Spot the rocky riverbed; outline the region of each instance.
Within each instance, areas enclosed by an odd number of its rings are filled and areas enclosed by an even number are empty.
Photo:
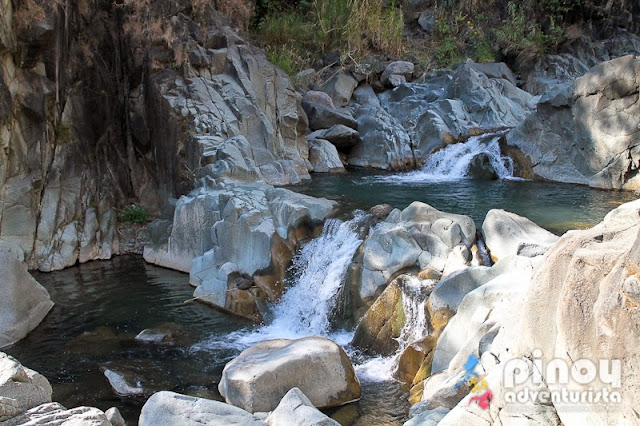
[[[224,334],[190,336],[178,323],[152,324],[122,333],[100,326],[74,337],[81,348],[109,341],[115,351],[130,348],[131,365],[137,363],[141,346],[162,357],[170,346],[188,364],[195,351],[227,350],[227,358],[215,360],[216,383],[202,383],[202,375],[186,367],[199,392],[170,376],[166,381],[143,380],[146,366],[136,365],[137,377],[106,358],[98,371],[105,393],[145,403],[128,421],[143,424],[382,424],[385,413],[352,411],[376,382],[388,384],[404,413],[392,420],[409,424],[637,424],[637,330],[640,205],[635,199],[640,188],[640,37],[619,28],[603,39],[576,37],[555,55],[543,55],[513,72],[505,63],[478,64],[468,60],[452,68],[427,72],[404,58],[375,57],[349,67],[336,60],[292,78],[275,66],[220,11],[216,2],[198,8],[189,2],[62,4],[0,1],[0,271],[3,297],[0,301],[0,347],[11,353],[46,318],[68,308],[35,280],[30,271],[51,272],[133,251],[144,256],[145,262],[177,271],[194,289],[187,300],[233,324]],[[0,357],[0,421],[4,424],[124,424],[118,409],[68,408],[52,401],[52,386],[43,376],[4,353]],[[122,206],[135,202],[155,219],[141,226],[124,225]],[[565,193],[563,211],[544,202],[543,191]],[[392,182],[404,199],[370,195]],[[348,191],[325,186],[332,178],[352,181]],[[537,209],[548,209],[556,224],[540,223]],[[126,306],[135,312],[136,292],[132,285]],[[362,180],[355,168],[381,173]],[[514,201],[519,191],[527,192],[526,201]],[[504,194],[483,196],[479,188]]]

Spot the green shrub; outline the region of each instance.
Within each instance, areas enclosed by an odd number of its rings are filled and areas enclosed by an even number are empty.
[[[135,204],[131,204],[123,209],[121,213],[118,217],[118,222],[124,223],[143,224],[151,220],[152,215],[150,211],[146,208]]]

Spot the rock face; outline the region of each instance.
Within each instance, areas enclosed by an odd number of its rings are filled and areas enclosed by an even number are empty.
[[[28,272],[25,264],[16,258],[14,254],[0,248],[0,275],[2,279],[0,286],[0,292],[3,296],[0,300],[0,348],[13,344],[24,337],[42,321],[54,304],[50,299],[48,292]]]
[[[321,408],[341,405],[360,398],[360,385],[348,357],[338,345],[325,338],[314,336],[302,339],[294,340],[283,339],[264,341],[244,351],[236,358],[225,366],[219,386],[220,392],[228,403],[252,412],[264,412],[274,410],[288,391],[295,387],[299,388],[309,399],[314,406]]]
[[[640,58],[629,55],[596,65],[587,73],[573,82],[566,83],[560,89],[543,94],[535,113],[507,135],[508,144],[519,149],[530,161],[534,173],[541,178],[555,181],[584,184],[599,188],[636,190],[640,188],[640,178],[637,173],[640,166],[640,106],[637,101],[640,77]]]
[[[573,391],[608,388],[621,394],[621,402],[617,404],[555,404],[559,416],[564,424],[616,424],[636,421],[635,411],[638,401],[639,378],[634,364],[638,358],[638,346],[634,343],[638,338],[637,315],[640,304],[638,266],[640,262],[640,200],[618,207],[607,215],[602,223],[589,230],[568,232],[547,254],[544,263],[534,276],[522,314],[520,349],[524,355],[531,354],[534,349],[540,349],[542,362],[546,366],[551,359],[559,359],[570,367],[579,360],[621,360],[621,373],[611,375],[615,380],[604,381],[604,375],[599,375],[587,384],[580,384],[572,379],[567,384],[551,382],[548,369],[542,373],[552,391],[563,388]]]
[[[353,296],[361,301],[355,304],[359,306],[373,302],[373,298],[382,290],[394,275],[408,268],[417,268],[422,269],[431,268],[441,273],[447,274],[467,265],[470,259],[469,249],[475,240],[476,229],[473,220],[465,216],[443,213],[424,203],[415,202],[401,212],[397,210],[391,213],[385,221],[376,226],[364,242],[362,264],[356,286],[357,293]]]
[[[264,54],[248,45],[234,32],[216,4],[182,0],[168,4],[156,2],[124,5],[102,0],[87,5],[71,4],[62,9],[44,0],[16,4],[2,0],[3,22],[0,34],[0,243],[16,247],[30,268],[51,271],[94,259],[107,259],[119,252],[119,237],[116,231],[117,209],[134,202],[157,212],[167,199],[188,193],[202,174],[238,177],[281,185],[296,183],[309,178],[307,119],[289,77],[267,61]],[[249,20],[235,15],[233,24],[243,28]]]
[[[506,211],[494,209],[488,212],[483,223],[482,228],[486,245],[489,250],[492,257],[495,261],[505,257],[518,255],[522,256],[531,257],[542,255],[554,244],[558,241],[559,237],[540,227],[528,219]]]
[[[221,402],[192,397],[171,392],[163,391],[155,394],[149,398],[143,407],[139,421],[139,426],[172,425],[178,425],[193,426],[205,424],[212,424],[265,426],[265,423],[244,410]]]
[[[172,230],[165,241],[158,241],[145,248],[145,261],[191,273],[190,283],[196,287],[195,296],[202,300],[251,319],[259,319],[258,300],[278,301],[282,291],[281,283],[298,241],[312,235],[313,227],[321,223],[332,211],[334,203],[324,199],[317,199],[260,183],[244,184],[223,180],[212,187],[204,187],[181,199],[176,206]],[[238,289],[233,280],[239,276],[246,276],[255,282]]]
[[[532,112],[532,95],[519,89],[510,81],[513,76],[509,73],[499,73],[486,67],[479,67],[475,64],[465,64],[454,71],[441,73],[427,77],[424,83],[397,86],[394,90],[383,93],[380,98],[383,107],[392,116],[409,132],[415,159],[419,165],[435,150],[448,144],[467,140],[471,136],[516,126]]]

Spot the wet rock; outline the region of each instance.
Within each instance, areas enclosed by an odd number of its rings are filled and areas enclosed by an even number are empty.
[[[187,345],[191,340],[186,331],[182,326],[174,323],[165,323],[153,328],[146,329],[140,332],[135,338],[138,342],[165,345]]]
[[[403,426],[437,426],[442,419],[451,411],[447,408],[441,407],[432,410],[426,409],[426,403],[418,403],[412,407],[410,415],[412,416],[409,421],[405,422]]]
[[[117,395],[126,397],[143,395],[145,391],[142,386],[141,381],[136,377],[127,377],[127,374],[115,371],[110,369],[105,369],[104,374],[113,390]]]
[[[386,204],[380,204],[371,208],[369,211],[375,218],[382,220],[386,219],[393,209],[392,205]]]
[[[111,424],[113,426],[126,426],[126,423],[119,410],[115,407],[112,407],[105,411],[105,415],[107,419]]]
[[[266,426],[266,423],[260,420],[244,410],[221,402],[197,398],[166,391],[162,391],[155,394],[149,398],[143,407],[139,420],[139,426],[173,425],[196,426],[204,424],[217,424],[245,426]]]
[[[264,341],[244,351],[236,358],[225,366],[219,386],[219,390],[227,402],[251,412],[274,410],[288,391],[295,387],[299,388],[309,399],[313,405],[319,408],[338,406],[360,398],[360,385],[348,357],[338,345],[325,338],[315,336],[296,340],[281,339]]]
[[[487,154],[481,153],[475,156],[474,156],[470,163],[467,172],[468,176],[474,179],[483,180],[497,180],[499,177],[496,171],[491,163],[490,158]]]
[[[38,373],[21,365],[16,359],[0,352],[0,422],[5,422],[15,417],[28,410],[43,404],[51,402],[52,389],[47,379]]]
[[[23,338],[43,320],[54,304],[50,299],[48,292],[30,275],[25,264],[18,259],[15,254],[0,248],[0,275],[2,279],[0,286],[0,292],[3,296],[0,300],[0,348],[13,344]]]
[[[518,255],[522,256],[531,257],[542,255],[554,244],[558,241],[559,237],[540,227],[528,219],[506,211],[494,209],[488,212],[483,223],[482,228],[485,241],[488,248],[494,261],[505,257]]]
[[[276,408],[267,417],[266,422],[271,426],[304,425],[331,426],[339,426],[340,424],[334,420],[328,417],[316,408],[304,394],[297,388],[292,388],[282,399]]]

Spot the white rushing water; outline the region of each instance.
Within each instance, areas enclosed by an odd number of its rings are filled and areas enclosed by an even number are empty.
[[[485,154],[488,158],[499,179],[513,179],[514,168],[513,161],[510,157],[502,155],[499,143],[500,135],[495,134],[470,137],[468,142],[451,144],[429,156],[422,169],[418,171],[379,178],[383,181],[405,182],[426,181],[447,181],[464,179],[469,177],[469,168],[473,159],[480,154]]]
[[[315,335],[329,336],[330,330],[330,316],[343,283],[348,268],[356,251],[362,242],[358,234],[358,228],[366,216],[363,212],[351,220],[346,222],[335,219],[326,220],[321,236],[311,241],[304,246],[294,260],[293,269],[295,271],[294,284],[286,291],[281,300],[273,309],[273,319],[270,324],[250,331],[241,331],[228,335],[224,343],[215,338],[199,344],[195,349],[221,347],[230,347],[242,349],[264,340],[280,338],[294,339]],[[352,332],[337,332],[330,335],[333,340],[342,345],[348,344],[352,336]]]
[[[368,381],[385,381],[392,380],[398,365],[399,358],[403,351],[412,343],[427,336],[429,324],[427,317],[426,306],[426,302],[428,295],[435,284],[435,281],[429,280],[421,280],[415,277],[407,277],[401,286],[402,294],[402,303],[406,321],[397,340],[399,347],[394,355],[387,357],[375,357],[359,365],[355,366],[358,377]]]

